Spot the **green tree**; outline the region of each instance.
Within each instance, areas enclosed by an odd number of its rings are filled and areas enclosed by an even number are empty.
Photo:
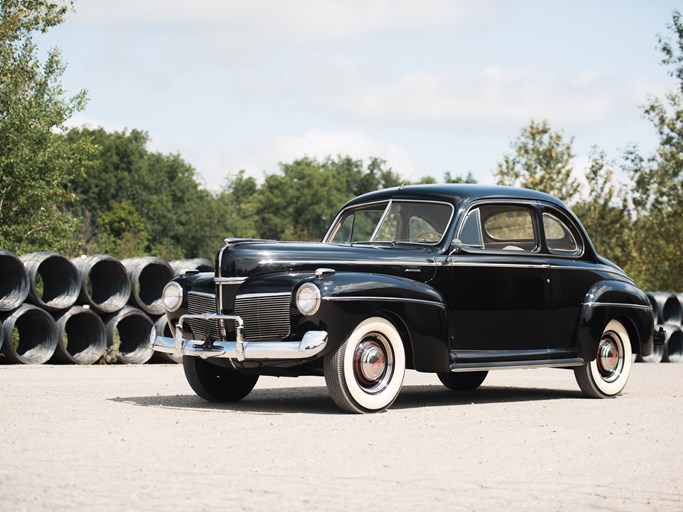
[[[195,170],[178,155],[170,155],[151,152],[147,149],[149,138],[146,133],[138,130],[110,133],[100,129],[72,129],[66,137],[71,141],[88,143],[97,149],[97,161],[87,172],[73,180],[73,189],[78,197],[72,207],[88,224],[82,232],[82,244],[86,252],[117,251],[123,258],[151,254],[168,259],[196,257],[212,257],[222,240],[222,225],[218,220],[217,201],[213,195],[197,183]],[[114,226],[126,226],[126,215],[130,216],[128,238],[125,243],[117,244],[112,237],[123,237],[125,233]]]
[[[532,120],[529,125],[521,130],[519,134],[511,143],[512,152],[504,155],[503,162],[498,164],[495,174],[498,184],[503,185],[528,188],[545,192],[567,202],[571,202],[576,196],[579,190],[579,181],[572,176],[572,161],[574,157],[571,147],[574,140],[565,141],[561,133],[552,131],[547,121],[537,122]]]
[[[227,223],[226,233],[232,236],[287,240],[320,240],[340,205],[358,195],[382,188],[401,185],[402,180],[381,159],[371,158],[366,167],[361,160],[355,160],[347,156],[333,158],[329,157],[321,161],[307,157],[280,164],[280,172],[266,175],[262,184],[258,186],[255,180],[241,172],[228,181],[219,199],[222,217]]]
[[[628,196],[633,216],[636,220],[632,256],[633,265],[629,268],[644,289],[658,289],[683,290],[683,260],[680,242],[683,231],[683,25],[680,12],[674,11],[669,29],[674,36],[658,36],[659,46],[662,56],[662,64],[668,67],[668,72],[677,82],[676,87],[662,98],[651,98],[644,107],[644,112],[655,128],[659,137],[659,143],[655,152],[647,157],[642,156],[636,147],[629,147],[625,155],[633,185]]]
[[[590,156],[590,163],[584,175],[587,183],[586,194],[576,203],[572,205],[573,210],[581,220],[598,252],[624,268],[632,267],[632,244],[633,224],[624,190],[616,184],[614,174],[616,166],[613,162],[608,162],[604,151],[594,147]]]
[[[72,144],[57,132],[74,113],[85,108],[86,94],[84,90],[72,97],[67,97],[60,83],[65,67],[57,50],[52,48],[42,64],[37,57],[37,47],[33,40],[34,33],[44,32],[62,22],[70,4],[45,1],[0,0],[0,246],[19,253],[49,249],[71,254],[76,248],[73,236],[78,227],[78,220],[65,214],[65,205],[74,198],[68,186],[72,177],[82,172],[91,154],[88,144]]]
[[[110,210],[103,212],[100,218],[99,235],[99,245],[96,252],[105,253],[117,258],[124,258],[144,254],[147,249],[148,237],[144,221],[129,200],[124,201],[113,204]]]

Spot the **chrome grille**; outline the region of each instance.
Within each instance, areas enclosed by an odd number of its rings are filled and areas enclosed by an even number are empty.
[[[214,294],[201,293],[197,292],[188,292],[188,312],[192,314],[216,313],[216,298]],[[218,321],[195,319],[189,319],[188,321],[193,332],[198,339],[208,339],[206,338],[216,339],[220,339],[220,331]]]
[[[276,294],[249,294],[236,296],[235,303],[235,314],[241,317],[244,322],[244,334],[247,341],[254,340],[258,341],[282,339],[290,334],[290,315],[291,293],[278,293]]]

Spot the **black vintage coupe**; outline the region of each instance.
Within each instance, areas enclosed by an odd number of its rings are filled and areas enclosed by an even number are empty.
[[[599,256],[576,216],[560,201],[548,195],[525,189],[471,185],[422,185],[381,190],[355,198],[342,207],[320,244],[229,238],[216,255],[216,273],[186,272],[167,285],[162,296],[174,338],[152,335],[154,350],[182,354],[186,378],[196,394],[209,401],[237,401],[248,395],[261,375],[284,376],[323,375],[331,396],[340,408],[355,413],[379,412],[389,407],[399,394],[406,369],[436,373],[445,386],[456,391],[477,389],[490,370],[541,367],[573,368],[580,389],[591,398],[618,396],[626,384],[635,354],[649,355],[653,349],[653,313],[647,297],[619,267]]]

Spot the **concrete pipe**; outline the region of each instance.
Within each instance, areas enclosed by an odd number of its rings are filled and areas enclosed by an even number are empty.
[[[198,272],[214,272],[214,264],[209,259],[201,258],[196,258],[194,259],[174,260],[169,262],[174,272],[175,276],[181,275],[185,270],[190,270],[195,269],[200,271]]]
[[[683,310],[680,302],[678,298],[675,294],[668,292],[650,292],[650,294],[654,299],[656,307],[655,310],[655,319],[657,324],[669,324],[680,325],[683,320]]]
[[[161,297],[164,286],[174,277],[173,271],[170,265],[164,260],[154,257],[142,257],[126,259],[122,261],[129,274],[131,290],[130,304],[141,309],[145,312],[151,315],[160,315],[164,313]]]
[[[676,363],[683,363],[683,331],[680,326],[674,325],[665,325],[664,327],[667,337],[665,346],[666,348],[666,356],[665,358],[667,362]]]
[[[57,317],[56,321],[58,332],[58,341],[55,352],[50,361],[51,363],[78,364],[86,365],[96,363],[104,354],[107,347],[107,337],[104,323],[98,314],[90,309],[79,306],[74,306]]]
[[[55,351],[58,340],[58,331],[55,321],[49,313],[33,305],[24,304],[11,313],[2,316],[2,336],[4,340],[1,351],[4,357],[1,358],[2,362],[21,364],[41,364],[47,362],[52,356]]]
[[[153,351],[150,341],[150,333],[154,323],[150,317],[139,309],[127,305],[119,312],[103,318],[107,335],[107,348],[104,358],[104,362],[118,362],[126,364],[144,364],[151,358]]]
[[[28,277],[23,263],[17,256],[8,251],[0,249],[0,311],[11,311],[19,307],[26,299],[30,289]]]
[[[119,260],[107,255],[95,255],[91,256],[82,256],[71,260],[81,276],[81,287],[79,297],[79,304],[87,304],[96,312],[102,314],[114,313],[120,310],[128,303],[131,293],[131,285],[127,270]]]
[[[182,355],[180,355],[158,352],[155,351],[149,362],[151,363],[166,364],[176,364],[182,362]],[[168,323],[165,314],[156,320],[154,328],[159,336],[173,337],[174,333]]]
[[[52,252],[36,252],[23,255],[20,258],[26,269],[30,286],[27,301],[52,312],[68,310],[76,301],[80,292],[80,275],[72,263],[62,255]]]

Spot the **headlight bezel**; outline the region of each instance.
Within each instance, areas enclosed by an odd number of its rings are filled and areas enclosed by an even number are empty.
[[[320,289],[314,284],[310,282],[304,282],[298,289],[296,293],[295,303],[298,310],[303,316],[311,316],[316,314],[319,309],[321,302],[321,296]]]
[[[162,291],[161,298],[162,303],[165,310],[170,313],[177,311],[182,305],[183,301],[184,291],[181,285],[175,281],[171,281],[165,285]]]

